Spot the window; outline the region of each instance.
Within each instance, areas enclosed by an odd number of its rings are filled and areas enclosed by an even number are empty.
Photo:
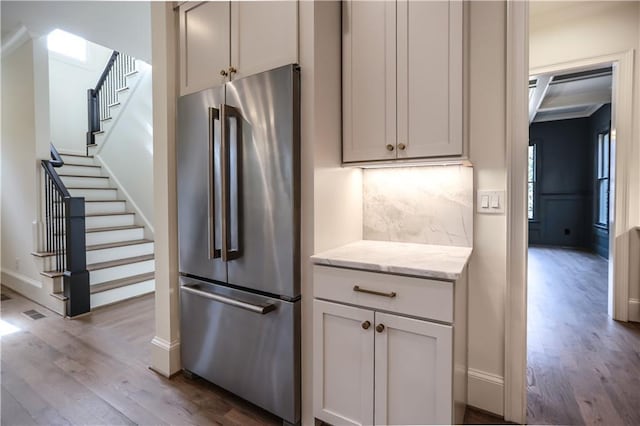
[[[536,144],[528,145],[528,219],[533,221],[534,217],[535,207],[534,202],[535,204],[536,178],[537,171],[536,168]]]
[[[610,149],[610,140],[609,131],[598,134],[598,139],[596,157],[597,164],[596,167],[596,194],[597,202],[596,223],[601,226],[608,227],[609,211],[609,189]]]
[[[55,52],[82,62],[85,62],[87,57],[87,42],[85,39],[58,29],[51,31],[47,37],[47,44],[49,51]]]

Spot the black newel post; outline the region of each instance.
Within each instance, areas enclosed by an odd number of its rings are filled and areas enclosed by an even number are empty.
[[[66,254],[65,252],[67,266],[64,275],[64,294],[67,298],[67,316],[72,317],[77,316],[85,313],[90,312],[90,292],[89,273],[86,269],[85,215],[84,198],[80,197],[72,198],[68,197],[64,198],[66,213],[65,217],[66,243]]]
[[[87,99],[88,121],[88,131],[86,134],[86,144],[91,145],[95,144],[95,137],[94,132],[99,131],[100,127],[99,111],[98,102],[97,92],[93,89],[87,89]]]

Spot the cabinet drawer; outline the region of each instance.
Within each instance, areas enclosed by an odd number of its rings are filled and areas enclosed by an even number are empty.
[[[329,300],[425,318],[449,323],[453,323],[453,282],[449,282],[354,270],[328,266],[314,265],[314,297]],[[372,291],[382,294],[372,294],[365,291]]]

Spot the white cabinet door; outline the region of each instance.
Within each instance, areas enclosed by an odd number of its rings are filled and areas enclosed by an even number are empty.
[[[314,352],[313,357],[314,373],[314,414],[316,418],[335,425],[373,425],[374,353],[374,311],[321,301],[314,299]]]
[[[451,424],[453,420],[452,415],[452,327],[429,322],[376,312],[375,317],[376,328],[375,345],[375,408],[374,419],[376,425],[441,424]]]
[[[392,1],[344,1],[343,6],[342,26],[343,31],[343,162],[349,162],[396,159],[396,4]]]
[[[180,96],[225,83],[226,78],[219,73],[228,69],[230,61],[230,4],[226,1],[194,3],[190,2],[181,5],[179,11],[179,17],[180,91]]]
[[[398,90],[397,94],[398,140],[398,158],[457,156],[462,155],[463,111],[462,87],[463,79],[462,67],[463,1],[416,1],[398,0],[397,6],[398,20],[398,42],[397,69]]]
[[[298,63],[298,1],[233,1],[231,5],[231,26],[232,30],[231,49],[231,64],[237,71],[231,78],[238,78],[292,63]]]

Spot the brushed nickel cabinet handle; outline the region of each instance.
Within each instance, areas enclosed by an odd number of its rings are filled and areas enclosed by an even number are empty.
[[[237,69],[235,67],[231,66],[228,69],[228,71],[229,75],[233,75],[233,74],[237,73]]]
[[[221,76],[226,77],[228,74],[226,70],[222,69],[220,72],[220,74]]]
[[[383,332],[385,328],[384,324],[378,324],[376,327],[376,331],[379,333],[382,333]]]
[[[386,148],[388,151],[392,151],[394,150],[394,146],[392,144],[388,144],[387,143]]]
[[[405,144],[401,143],[398,144],[398,149],[401,150],[405,150],[406,148]]]
[[[370,321],[364,321],[361,325],[363,329],[367,330],[370,326],[371,325]]]
[[[396,292],[383,292],[372,290],[361,288],[360,286],[356,285],[353,287],[353,291],[370,294],[375,295],[392,298],[396,297]]]

